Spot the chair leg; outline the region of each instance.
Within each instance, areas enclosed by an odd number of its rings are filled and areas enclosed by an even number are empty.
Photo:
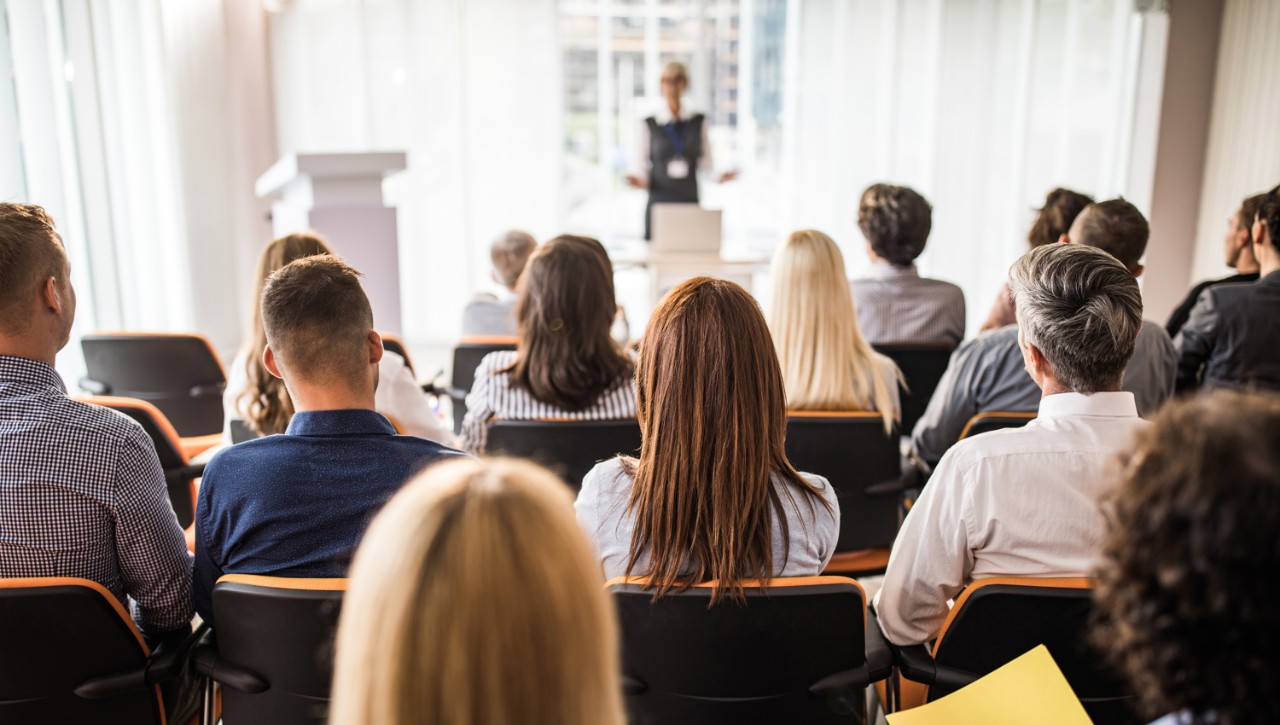
[[[202,725],[215,725],[216,721],[216,709],[215,705],[216,701],[215,683],[212,678],[205,678],[204,682],[202,702],[202,714],[201,721]]]

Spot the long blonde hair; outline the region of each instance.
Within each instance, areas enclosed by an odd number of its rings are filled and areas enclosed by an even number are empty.
[[[898,414],[895,409],[897,377],[886,379],[876,354],[861,334],[841,252],[830,237],[816,230],[804,230],[793,232],[775,254],[772,266],[773,290],[769,321],[786,388],[790,410],[873,410],[881,412],[886,430],[891,431]]]
[[[546,470],[529,463],[498,459],[456,461],[436,465],[406,485],[374,520],[356,554],[338,631],[331,722],[346,725],[495,725],[518,722],[527,725],[623,725],[615,618],[605,593],[600,565],[573,513],[568,488]]]
[[[236,401],[236,406],[248,426],[260,435],[269,435],[284,432],[294,412],[292,401],[282,380],[272,375],[265,367],[262,356],[267,343],[261,312],[261,297],[266,280],[277,270],[300,258],[333,253],[324,238],[312,232],[290,234],[273,240],[264,248],[259,258],[250,324],[250,333],[242,349],[248,384]]]

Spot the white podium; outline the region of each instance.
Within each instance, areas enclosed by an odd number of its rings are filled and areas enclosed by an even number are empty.
[[[377,329],[399,335],[401,331],[401,310],[396,209],[385,205],[382,190],[382,179],[406,168],[406,155],[402,152],[378,152],[374,153],[300,153],[286,155],[260,176],[254,187],[258,197],[281,195],[272,205],[273,230],[276,236],[312,229],[326,236],[337,254],[363,274],[364,288],[370,299]]]

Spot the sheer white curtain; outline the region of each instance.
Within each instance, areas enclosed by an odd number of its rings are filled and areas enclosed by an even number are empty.
[[[544,239],[559,231],[562,151],[560,63],[555,0],[297,0],[270,18],[280,152],[407,150],[408,170],[387,181],[386,194],[398,208],[404,335],[415,345],[447,346],[459,335],[461,310],[476,290],[491,286],[487,243],[505,228],[521,227]]]
[[[934,206],[933,231],[919,266],[922,274],[954,281],[966,291],[970,335],[985,317],[1009,265],[1026,249],[1025,236],[1035,209],[1052,187],[1066,186],[1103,198],[1127,191],[1138,39],[1142,16],[1131,12],[1132,0],[808,0],[790,5],[785,150],[790,228],[813,227],[829,232],[844,248],[851,276],[861,274],[868,264],[855,219],[858,196],[867,185],[879,181],[911,185],[926,196]]]

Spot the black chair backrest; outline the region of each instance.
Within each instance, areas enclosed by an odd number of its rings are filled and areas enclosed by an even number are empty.
[[[83,402],[110,408],[126,415],[141,425],[153,444],[165,476],[169,498],[181,527],[185,528],[193,522],[195,502],[192,491],[192,481],[199,475],[188,463],[181,449],[176,433],[161,411],[145,401],[114,396],[77,398]]]
[[[641,435],[638,421],[634,419],[592,421],[496,420],[488,425],[486,450],[489,454],[510,456],[532,460],[550,469],[562,478],[575,491],[580,489],[584,477],[596,464],[620,454],[636,455],[641,443]]]
[[[407,368],[411,374],[414,374],[414,369],[412,361],[402,340],[397,336],[386,334],[381,334],[384,350],[395,353],[404,359]]]
[[[829,480],[836,491],[841,513],[841,525],[836,552],[891,547],[899,527],[901,463],[898,436],[885,433],[882,417],[874,413],[845,413],[841,414],[795,411],[789,415],[787,423],[786,452],[789,460],[797,470],[821,475]]]
[[[461,431],[461,425],[466,412],[465,396],[470,390],[474,382],[475,371],[484,357],[492,352],[516,349],[515,338],[473,338],[460,341],[455,347],[453,353],[450,384],[455,433]]]
[[[875,345],[875,350],[892,359],[898,366],[904,377],[906,389],[900,390],[902,414],[901,431],[909,436],[926,407],[948,365],[953,348],[942,345]]]
[[[207,340],[197,335],[107,334],[85,336],[81,341],[88,373],[81,386],[89,393],[135,398],[150,402],[161,410],[182,437],[220,434],[223,425],[222,392],[226,382],[224,371]]]
[[[144,686],[135,692],[99,699],[85,699],[74,693],[76,688],[90,679],[136,670],[145,666],[149,651],[120,603],[99,584],[80,579],[58,578],[0,580],[0,678],[0,722],[63,725],[86,723],[141,725],[164,722],[158,689]]]
[[[1036,586],[1034,579],[1005,579],[980,582],[958,598],[953,617],[940,636],[933,655],[936,663],[980,675],[987,674],[1041,644],[1045,645],[1094,722],[1098,724],[1147,722],[1131,713],[1132,703],[1119,679],[1105,667],[1100,654],[1090,642],[1090,617],[1092,610],[1092,590],[1084,586],[1051,586],[1052,580]],[[935,685],[930,688],[928,700],[936,700],[954,691],[946,686]],[[1084,585],[1087,580],[1073,580]]]
[[[230,725],[326,723],[333,664],[333,645],[346,579],[287,579],[227,574],[213,587],[213,606],[217,624],[215,631],[219,659],[254,673],[267,682],[267,689],[255,695],[223,686],[223,720]]]
[[[960,439],[966,438],[1001,429],[1021,427],[1038,417],[1035,412],[993,412],[980,413],[972,417],[961,432]]]
[[[629,724],[640,725],[678,723],[720,724],[783,723],[798,725],[859,722],[865,715],[859,687],[856,697],[841,700],[812,694],[810,688],[826,678],[865,666],[865,599],[860,585],[844,577],[812,577],[792,580],[778,579],[765,591],[749,586],[745,606],[727,600],[709,609],[710,588],[697,587],[653,601],[652,591],[644,591],[640,584],[611,582],[609,588],[619,616],[624,684]]]

